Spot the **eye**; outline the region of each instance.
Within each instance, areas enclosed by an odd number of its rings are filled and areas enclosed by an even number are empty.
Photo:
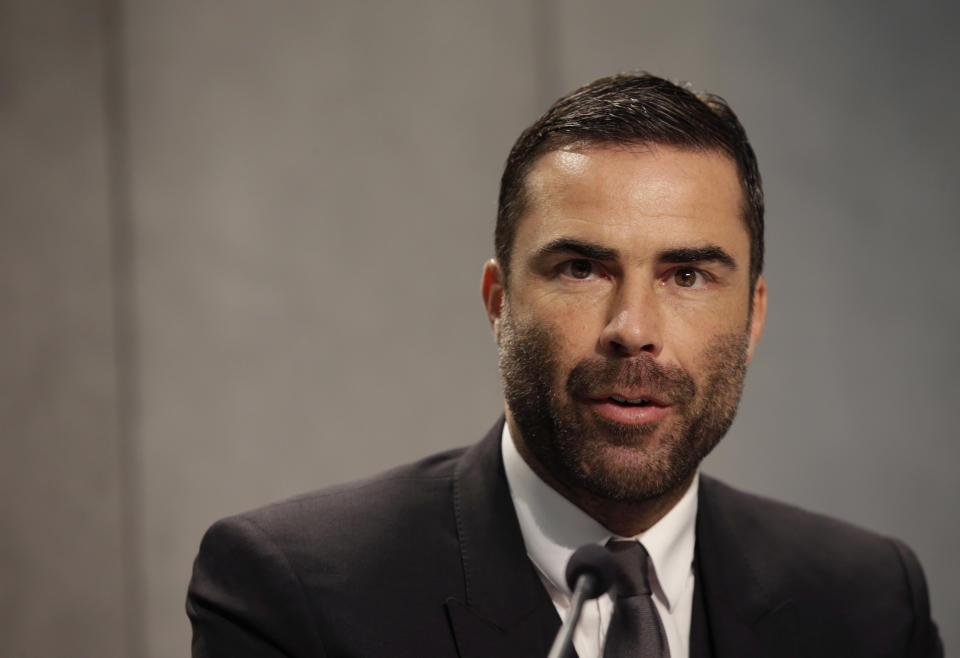
[[[699,271],[694,268],[686,267],[675,269],[673,276],[674,281],[678,286],[686,288],[692,288],[704,282],[704,277]]]
[[[565,262],[561,267],[560,273],[571,278],[583,280],[589,278],[593,275],[598,274],[598,266],[592,261],[585,259],[575,259]]]

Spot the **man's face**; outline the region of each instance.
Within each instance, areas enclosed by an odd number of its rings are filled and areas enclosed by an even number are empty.
[[[749,280],[749,235],[742,219],[742,194],[734,162],[721,153],[639,146],[568,149],[544,154],[527,177],[528,209],[518,225],[507,288],[494,261],[485,269],[483,294],[500,349],[500,364],[511,431],[522,455],[541,476],[565,489],[607,500],[638,502],[653,499],[686,485],[699,463],[727,430],[735,415],[746,367],[763,327],[766,290],[762,278],[752,291]]]

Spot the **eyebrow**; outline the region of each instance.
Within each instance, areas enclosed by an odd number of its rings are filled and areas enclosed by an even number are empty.
[[[592,243],[570,238],[559,238],[539,248],[535,254],[534,259],[540,259],[553,255],[565,253],[574,253],[589,259],[600,261],[609,261],[616,260],[619,254],[616,249],[605,247]]]
[[[708,245],[703,247],[691,247],[668,249],[658,252],[657,261],[661,263],[680,264],[686,264],[708,262],[717,262],[736,271],[737,261],[722,248],[716,245]],[[558,238],[538,249],[534,258],[539,259],[558,254],[574,253],[586,258],[599,261],[613,261],[619,257],[619,252],[615,249],[571,238]]]
[[[704,247],[668,249],[661,251],[657,254],[657,260],[662,263],[681,264],[708,262],[717,262],[736,271],[737,267],[736,260],[723,249],[715,245],[709,245]]]

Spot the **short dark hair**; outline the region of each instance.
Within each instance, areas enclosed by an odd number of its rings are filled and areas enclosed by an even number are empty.
[[[644,72],[623,74],[601,78],[580,88],[555,102],[538,120],[521,134],[511,150],[501,180],[495,238],[496,255],[506,280],[509,275],[510,259],[518,223],[527,208],[526,178],[541,155],[572,145],[638,144],[647,145],[665,145],[695,150],[718,151],[728,155],[736,164],[743,193],[743,216],[750,238],[750,272],[751,290],[762,270],[764,247],[764,204],[762,186],[755,153],[739,120],[727,103],[719,96],[695,92],[688,88]]]

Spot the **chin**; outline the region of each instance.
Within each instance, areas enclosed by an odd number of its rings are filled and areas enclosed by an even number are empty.
[[[582,460],[576,473],[572,473],[576,488],[586,491],[598,498],[619,502],[644,502],[664,496],[689,482],[697,467],[698,463],[683,459],[678,463],[655,450],[652,455],[648,449],[639,447],[606,446]]]

